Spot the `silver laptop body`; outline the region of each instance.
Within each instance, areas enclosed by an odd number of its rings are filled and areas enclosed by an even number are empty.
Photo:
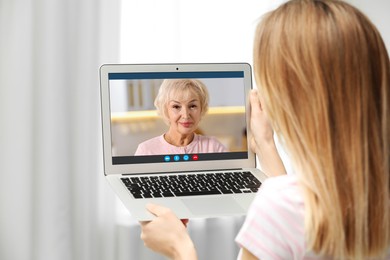
[[[100,70],[102,123],[104,166],[104,174],[114,191],[134,218],[140,221],[149,220],[154,217],[145,209],[145,205],[151,202],[171,208],[179,218],[204,218],[245,215],[256,193],[258,187],[243,188],[237,187],[230,192],[220,185],[216,188],[209,184],[207,189],[212,189],[214,194],[207,194],[198,189],[188,194],[181,190],[167,195],[166,186],[159,195],[147,189],[140,190],[138,181],[146,181],[150,184],[162,180],[170,182],[178,177],[194,179],[188,175],[198,175],[195,178],[210,174],[218,179],[222,176],[240,174],[246,176],[250,173],[256,177],[252,182],[261,183],[267,178],[256,166],[256,160],[248,145],[250,139],[248,94],[252,86],[251,67],[246,63],[224,63],[201,64],[106,64],[101,66]],[[228,148],[228,152],[220,153],[180,154],[162,154],[146,156],[133,155],[138,144],[157,135],[162,135],[168,128],[157,113],[153,103],[161,82],[167,78],[172,79],[188,78],[203,81],[208,89],[210,99],[208,112],[200,122],[201,135],[210,135],[221,141]],[[191,189],[182,185],[183,190]]]

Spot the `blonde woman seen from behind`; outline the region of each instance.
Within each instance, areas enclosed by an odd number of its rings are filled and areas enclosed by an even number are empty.
[[[254,74],[260,90],[251,94],[251,126],[254,138],[251,142],[253,150],[261,156],[264,169],[269,176],[279,175],[283,168],[270,134],[274,131],[280,137],[290,155],[296,175],[285,175],[268,178],[263,184],[251,206],[244,223],[236,239],[241,248],[239,259],[390,259],[389,158],[390,121],[388,116],[390,93],[390,70],[389,57],[381,37],[374,25],[357,9],[345,2],[332,0],[293,0],[282,5],[262,18],[256,31],[254,47]],[[173,259],[197,259],[196,251],[185,227],[169,209],[156,205],[149,205],[148,209],[157,216],[153,221],[142,223],[142,237],[146,246]]]

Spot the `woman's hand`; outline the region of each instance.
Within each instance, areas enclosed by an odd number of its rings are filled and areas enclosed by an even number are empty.
[[[257,90],[252,90],[250,94],[251,116],[250,125],[252,132],[252,137],[250,141],[251,149],[256,153],[267,146],[271,146],[274,145],[273,130],[269,121],[268,117],[264,108],[260,101]]]
[[[256,90],[252,90],[250,94],[251,114],[250,124],[252,135],[250,142],[250,146],[253,152],[257,154],[262,170],[269,176],[273,176],[282,175],[286,173],[283,163],[278,153],[274,139],[273,135],[274,133],[263,105],[262,105]]]
[[[172,259],[197,259],[196,252],[192,241],[190,238],[186,229],[186,225],[188,221],[183,221],[177,218],[171,210],[162,206],[154,204],[148,204],[147,208],[156,218],[151,221],[145,222],[141,222],[142,233],[141,234],[141,238],[144,242],[145,246]]]

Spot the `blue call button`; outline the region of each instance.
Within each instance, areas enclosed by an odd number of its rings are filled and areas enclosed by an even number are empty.
[[[167,155],[167,156],[164,157],[164,161],[169,162],[171,159],[171,157]]]

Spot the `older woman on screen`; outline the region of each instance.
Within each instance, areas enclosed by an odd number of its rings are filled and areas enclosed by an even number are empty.
[[[202,118],[206,113],[208,109],[208,103],[209,97],[207,89],[201,81],[193,79],[167,79],[163,81],[155,100],[154,104],[164,121],[169,127],[168,131],[164,134],[148,140],[140,144],[137,149],[135,155],[179,154],[204,153],[227,152],[227,148],[215,138],[201,135],[195,133]]]

